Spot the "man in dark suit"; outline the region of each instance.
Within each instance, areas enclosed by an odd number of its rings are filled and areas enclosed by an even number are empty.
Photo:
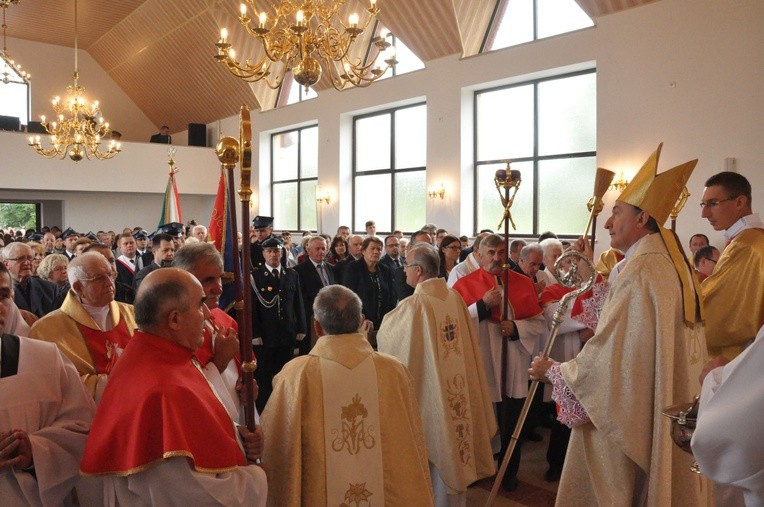
[[[385,255],[380,259],[380,263],[388,266],[391,270],[395,271],[399,267],[405,265],[404,260],[400,254],[400,241],[398,237],[393,235],[390,235],[385,238]]]
[[[172,140],[171,136],[169,132],[170,130],[168,126],[162,125],[158,134],[153,134],[150,138],[150,143],[172,144]]]
[[[117,250],[119,254],[116,260],[117,270],[117,280],[126,285],[132,287],[134,279],[135,273],[139,271],[144,267],[142,259],[137,256],[135,240],[130,232],[120,234],[117,245]]]
[[[299,275],[300,285],[305,313],[308,336],[299,343],[300,356],[307,354],[315,343],[317,339],[312,328],[313,314],[312,304],[320,289],[325,286],[337,283],[337,279],[334,267],[324,261],[327,247],[325,239],[320,236],[312,236],[308,242],[306,248],[308,259],[293,268]]]
[[[63,253],[71,261],[76,255],[75,246],[79,238],[79,234],[71,228],[67,228],[62,232],[61,237],[64,241],[65,249]]]
[[[361,252],[364,239],[361,235],[351,235],[348,240],[348,256],[336,265],[336,270],[338,277],[338,283],[342,281],[345,271],[351,262],[359,259],[363,256]]]
[[[175,253],[175,246],[173,242],[173,237],[168,234],[163,233],[155,234],[152,240],[152,247],[153,261],[148,265],[135,274],[132,287],[136,294],[140,284],[145,277],[151,272],[162,267],[167,267],[171,266]]]
[[[253,270],[261,268],[265,263],[262,243],[271,238],[276,239],[273,233],[273,228],[274,218],[269,216],[263,216],[257,215],[253,220],[254,237],[250,239],[251,243],[250,256]],[[282,252],[281,263],[282,267],[287,267],[287,255],[281,246]]]
[[[56,284],[33,276],[33,269],[34,251],[26,244],[19,242],[14,242],[3,248],[3,262],[10,273],[13,281],[15,303],[21,309],[31,312],[40,318],[61,306],[56,296],[58,289]]]
[[[281,264],[283,247],[277,238],[269,238],[262,243],[264,259],[264,265],[253,271],[251,282],[253,293],[252,302],[253,348],[258,364],[254,375],[259,387],[259,394],[256,403],[259,412],[262,412],[272,391],[272,380],[285,364],[294,357],[294,349],[297,342],[305,339],[306,331],[304,308],[300,288],[299,276],[295,270],[284,268]]]

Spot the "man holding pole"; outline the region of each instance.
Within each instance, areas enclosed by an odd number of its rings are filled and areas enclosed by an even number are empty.
[[[701,315],[696,282],[674,233],[662,227],[698,160],[688,162],[656,176],[660,145],[619,197],[605,226],[610,234],[612,247],[626,252],[625,264],[614,279],[594,334],[576,357],[562,364],[538,357],[533,362],[530,375],[533,379],[551,381],[553,388],[552,398],[558,403],[558,419],[573,428],[557,495],[557,505],[706,505],[709,488],[702,478],[689,472],[691,457],[673,445],[670,435],[670,425],[661,412],[663,407],[690,400],[699,392],[698,376],[705,361],[705,343],[700,322]]]
[[[458,280],[453,287],[462,297],[467,305],[474,327],[478,332],[480,346],[492,401],[501,404],[497,409],[501,410],[500,427],[502,451],[506,450],[510,435],[520,414],[528,389],[527,369],[533,354],[537,352],[540,339],[548,330],[531,278],[503,268],[507,260],[505,239],[498,235],[490,235],[482,240],[480,247],[480,258],[481,268]],[[511,460],[503,483],[504,489],[512,491],[518,487],[516,475],[519,468],[520,455],[518,447]],[[503,300],[507,300],[506,314],[502,315]]]

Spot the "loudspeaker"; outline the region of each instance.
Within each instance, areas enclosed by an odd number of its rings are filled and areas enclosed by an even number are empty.
[[[48,133],[39,121],[29,121],[27,125],[27,133],[43,134]]]
[[[204,124],[188,123],[188,145],[191,146],[206,147],[206,125]]]

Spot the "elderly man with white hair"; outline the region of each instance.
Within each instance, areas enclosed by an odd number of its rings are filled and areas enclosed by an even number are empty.
[[[563,246],[561,241],[555,238],[547,238],[540,242],[539,245],[543,251],[543,259],[544,269],[540,269],[536,275],[538,280],[539,281],[545,281],[545,287],[548,287],[558,282],[552,271],[557,260],[563,253]]]
[[[2,252],[3,262],[7,268],[13,281],[14,291],[14,301],[19,308],[30,312],[39,317],[43,316],[57,308],[56,302],[58,290],[56,284],[33,276],[34,251],[28,245],[18,242],[14,242],[3,248]]]
[[[192,235],[196,238],[201,242],[206,242],[208,232],[207,228],[203,225],[195,225],[192,230]]]
[[[75,365],[89,393],[98,402],[104,389],[109,372],[136,329],[133,306],[115,301],[114,270],[104,256],[96,252],[88,252],[71,260],[67,272],[71,287],[60,309],[47,315],[32,326],[30,337],[55,343],[59,348]]]

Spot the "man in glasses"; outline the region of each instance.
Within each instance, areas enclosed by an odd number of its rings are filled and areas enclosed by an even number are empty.
[[[721,254],[717,248],[709,245],[701,247],[693,254],[693,262],[698,278],[701,282],[710,276],[714,270],[721,256]]]
[[[67,274],[71,287],[60,309],[39,320],[32,326],[30,337],[56,343],[60,349],[75,365],[89,393],[98,404],[112,367],[136,329],[133,306],[115,301],[114,269],[102,254],[95,252],[88,252],[74,258],[68,265]]]
[[[722,355],[731,360],[753,341],[758,330],[764,323],[764,224],[758,214],[752,212],[750,182],[743,176],[733,172],[721,172],[706,180],[701,202],[701,216],[706,218],[715,230],[724,232],[726,245],[712,274],[702,282],[706,313],[706,337],[709,354],[714,357]]]
[[[11,275],[14,287],[14,300],[19,309],[28,311],[40,318],[58,307],[56,303],[57,288],[56,284],[33,276],[34,251],[28,245],[18,242],[14,242],[3,248],[3,262]]]

